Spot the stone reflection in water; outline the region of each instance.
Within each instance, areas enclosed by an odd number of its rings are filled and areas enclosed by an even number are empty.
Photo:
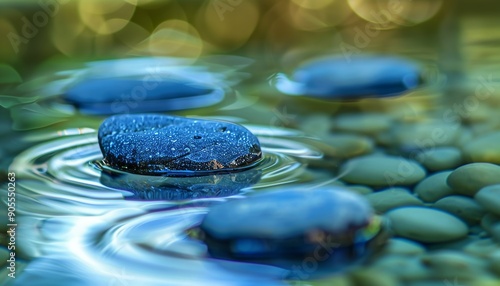
[[[124,195],[125,199],[132,200],[184,200],[215,197],[225,197],[238,194],[243,189],[249,187],[259,181],[261,176],[261,169],[252,169],[240,172],[193,177],[174,177],[141,175],[112,171],[104,169],[101,174],[100,181],[103,185],[116,189],[127,191],[131,193]]]

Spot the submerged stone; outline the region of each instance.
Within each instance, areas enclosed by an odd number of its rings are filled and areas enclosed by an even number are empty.
[[[293,79],[287,83],[282,81],[278,86],[280,91],[291,94],[296,94],[307,95],[321,98],[340,99],[352,99],[368,97],[381,97],[394,96],[415,88],[420,84],[420,71],[418,66],[411,61],[401,58],[385,56],[359,56],[350,58],[340,57],[334,57],[322,58],[308,62],[298,69],[293,75]]]
[[[125,78],[91,78],[78,83],[70,88],[64,95],[65,100],[78,107],[81,112],[88,114],[95,114],[97,115],[108,114],[150,112],[158,112],[196,108],[213,105],[221,101],[224,96],[223,90],[215,87],[204,86],[183,80],[168,79],[156,79],[152,77],[143,79]]]
[[[209,252],[213,257],[234,260],[249,261],[286,267],[299,263],[306,257],[322,256],[319,261],[337,270],[342,269],[362,260],[381,246],[384,237],[380,218],[373,215],[373,211],[369,204],[362,196],[346,190],[326,187],[310,190],[305,187],[301,190],[297,189],[266,192],[214,206],[205,217],[200,227]]]
[[[124,198],[128,200],[154,201],[161,200],[184,200],[214,197],[224,197],[238,194],[244,188],[249,187],[259,181],[261,176],[261,169],[251,169],[240,172],[213,175],[209,176],[185,177],[152,176],[133,174],[123,172],[118,172],[104,169],[101,174],[100,181],[103,185],[116,189],[126,191]]]
[[[139,174],[167,175],[176,176],[194,176],[243,170],[253,166],[261,159],[262,155],[259,141],[251,132],[242,126],[227,122],[151,114],[144,114],[140,115],[118,115],[107,118],[100,127],[98,133],[99,144],[104,157],[104,164],[118,170]]]

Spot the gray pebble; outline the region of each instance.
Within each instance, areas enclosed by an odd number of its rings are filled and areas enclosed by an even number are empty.
[[[447,181],[448,176],[453,172],[450,171],[445,171],[436,173],[429,176],[424,179],[415,186],[414,191],[424,202],[434,202],[446,196],[453,194],[453,190],[448,186]]]
[[[479,190],[474,197],[474,199],[488,211],[496,215],[500,216],[500,184],[496,185],[493,185],[485,187]]]
[[[422,242],[430,243],[443,242],[459,239],[467,234],[468,228],[466,224],[459,219],[445,212],[436,209],[420,207],[404,207],[395,209],[387,213],[386,216],[390,219],[392,228],[396,235]]]
[[[392,209],[403,206],[418,206],[423,205],[423,202],[411,194],[408,190],[401,188],[393,188],[381,191],[372,194],[368,194],[366,197],[373,207],[378,213],[384,213]]]
[[[349,160],[341,167],[340,172],[347,174],[342,178],[347,182],[357,184],[362,184],[375,187],[405,185],[411,185],[417,183],[425,177],[426,171],[418,163],[401,157],[376,155],[370,155],[368,156],[357,157]]]
[[[462,166],[453,171],[448,177],[447,184],[457,193],[469,196],[474,196],[481,188],[495,184],[500,184],[500,166],[488,163],[471,163]]]
[[[469,197],[456,195],[451,195],[453,196],[448,196],[437,201],[433,206],[434,207],[448,212],[462,219],[470,225],[478,224],[486,212],[484,210],[475,200]]]

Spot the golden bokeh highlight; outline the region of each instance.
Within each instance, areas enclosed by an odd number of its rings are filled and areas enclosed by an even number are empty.
[[[343,22],[351,12],[345,0],[319,0],[313,5],[310,1],[296,0],[290,2],[288,8],[288,12],[291,23],[293,24],[295,28],[306,31],[313,31],[333,27]]]
[[[399,26],[413,26],[424,22],[434,17],[443,5],[443,0],[421,0],[417,1],[411,0],[347,0],[351,9],[361,18],[372,23],[376,24],[376,28],[382,30],[395,28]]]
[[[82,21],[85,25],[98,34],[105,35],[115,33],[124,27],[130,20],[134,13],[136,5],[129,2],[115,1],[104,1],[92,0],[90,1],[79,1],[79,14]]]
[[[254,31],[256,27],[260,17],[259,9],[256,2],[240,0],[238,1],[216,1],[208,2],[200,8],[197,21],[197,25],[204,40],[226,51],[233,50],[240,47],[246,43]],[[220,4],[221,6],[216,6]]]
[[[188,22],[180,20],[168,20],[158,25],[149,37],[149,38],[139,44],[138,49],[150,55],[159,56],[171,56],[192,58],[196,58],[200,56],[203,50],[203,42],[197,30],[191,25]]]

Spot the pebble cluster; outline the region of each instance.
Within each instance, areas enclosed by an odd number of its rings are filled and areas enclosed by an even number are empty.
[[[451,125],[430,119],[410,121],[393,112],[383,113],[346,113],[330,117],[314,118],[316,122],[328,122],[331,128],[315,135],[321,138],[328,138],[332,136],[356,136],[357,140],[348,146],[336,145],[336,153],[349,155],[351,146],[362,146],[362,142],[372,140],[374,144],[342,159],[338,171],[341,177],[336,184],[362,195],[368,200],[376,212],[388,220],[393,235],[382,255],[369,266],[361,268],[343,277],[357,285],[370,285],[375,280],[385,281],[381,285],[443,285],[443,281],[460,285],[499,285],[500,241],[500,168],[498,158],[500,151],[498,132],[493,128],[489,131],[482,131],[479,136],[470,136],[465,125]],[[441,137],[430,142],[437,132]],[[324,153],[333,158],[335,153]],[[326,281],[337,282],[337,278]]]
[[[380,216],[394,236],[380,255],[368,266],[359,268],[347,275],[357,285],[442,285],[443,280],[452,277],[473,285],[486,285],[500,275],[500,165],[500,133],[493,128],[474,135],[469,127],[432,118],[409,120],[393,110],[389,112],[340,113],[332,117],[317,115],[310,121],[307,117],[297,126],[321,139],[326,161],[331,160],[339,165],[330,172],[340,178],[335,184],[311,190],[288,188],[251,195],[243,199],[234,199],[212,207],[197,230],[212,257],[256,262],[288,267],[314,256],[314,248],[323,243],[335,244],[334,254],[329,256],[330,268],[341,269],[367,257],[371,251],[381,251],[385,228],[376,223]],[[163,175],[186,176],[243,170],[254,166],[262,157],[259,140],[247,130],[235,124],[157,115],[126,115],[107,118],[99,129],[99,140],[105,163],[111,167],[125,172],[146,175]],[[419,69],[412,63],[393,58],[361,57],[347,65],[337,58],[323,59],[307,64],[297,70],[292,83],[278,87],[282,92],[314,97],[354,99],[368,95],[382,97],[393,95],[415,88],[419,83]],[[140,181],[103,178],[109,184],[127,185],[132,191],[142,189]],[[161,192],[172,185],[156,183],[152,188]],[[190,189],[174,186],[178,194]],[[330,127],[310,130],[311,125]]]

